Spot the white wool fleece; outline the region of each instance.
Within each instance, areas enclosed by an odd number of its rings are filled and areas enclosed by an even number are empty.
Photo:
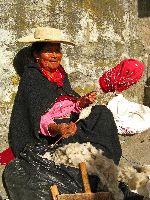
[[[123,200],[123,195],[121,191],[118,187],[118,179],[117,181],[118,175],[118,168],[115,164],[112,159],[109,159],[101,154],[103,154],[103,150],[98,150],[93,146],[89,143],[91,142],[83,143],[81,144],[77,142],[78,143],[71,143],[62,147],[60,147],[52,154],[49,153],[51,152],[46,152],[42,157],[55,162],[56,165],[63,164],[67,166],[69,166],[77,168],[79,167],[79,163],[84,162],[86,162],[88,171],[89,174],[93,174],[97,175],[100,179],[103,185],[103,186],[107,186],[109,190],[113,195],[115,200]]]

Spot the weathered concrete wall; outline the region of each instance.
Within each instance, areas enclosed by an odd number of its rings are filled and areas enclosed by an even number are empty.
[[[0,0],[0,16],[1,20],[0,31],[0,112],[0,151],[4,149],[7,145],[7,135],[10,115],[19,80],[15,68],[19,66],[21,69],[26,61],[24,57],[20,60],[14,58],[17,54],[25,45],[16,43],[18,38],[30,33],[31,29],[38,26],[49,26],[57,28],[64,29],[66,34],[77,43],[75,48],[68,46],[63,46],[64,57],[62,63],[66,70],[70,74],[70,78],[72,85],[76,91],[80,93],[81,95],[92,90],[97,89],[97,81],[99,76],[106,70],[114,66],[124,58],[132,57],[143,61],[147,67],[147,65],[150,46],[149,34],[150,30],[150,18],[139,18],[138,13],[137,0],[77,0],[75,1],[67,0]],[[136,102],[142,102],[144,95],[144,86],[147,76],[147,71],[146,69],[144,75],[140,82],[123,93],[127,98]],[[108,95],[99,94],[99,102],[106,103],[114,94],[106,94]]]

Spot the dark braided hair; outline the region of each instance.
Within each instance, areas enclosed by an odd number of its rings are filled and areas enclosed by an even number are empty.
[[[33,57],[33,52],[40,53],[43,49],[43,48],[49,44],[51,43],[49,42],[34,42],[36,43],[32,43],[31,49],[31,53]],[[60,44],[59,42],[58,44]]]

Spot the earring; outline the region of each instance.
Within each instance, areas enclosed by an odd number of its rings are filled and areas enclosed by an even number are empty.
[[[39,62],[39,58],[36,58],[36,63],[38,63]]]

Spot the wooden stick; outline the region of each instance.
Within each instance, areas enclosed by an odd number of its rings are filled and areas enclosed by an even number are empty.
[[[52,185],[50,188],[52,194],[53,200],[59,200],[60,199],[59,196],[59,192],[57,186],[58,185]]]
[[[85,162],[80,163],[79,165],[81,172],[83,184],[85,193],[91,193],[91,190],[88,177],[87,168],[87,167]]]
[[[80,118],[76,120],[75,122],[76,124],[79,120],[80,122]]]
[[[54,147],[63,137],[62,135],[53,145],[52,143],[52,147]]]

